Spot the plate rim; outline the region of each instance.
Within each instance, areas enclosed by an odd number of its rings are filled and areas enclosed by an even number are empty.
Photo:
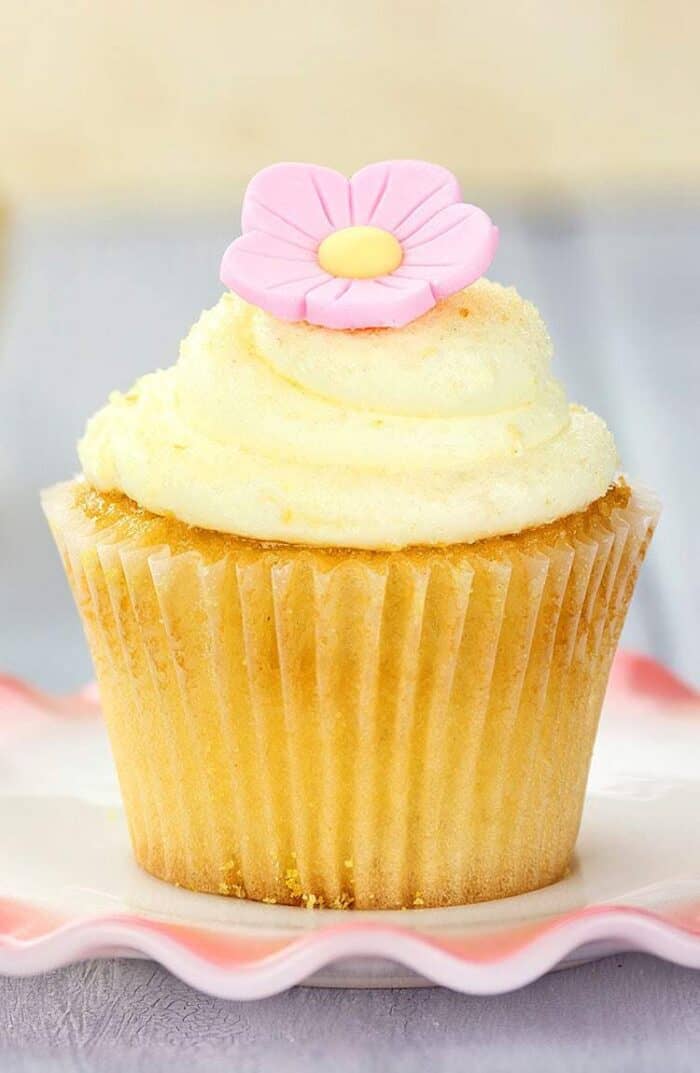
[[[475,995],[497,994],[520,988],[546,974],[577,951],[594,944],[611,943],[610,953],[632,950],[651,954],[685,967],[700,969],[700,900],[685,905],[686,922],[672,922],[652,910],[616,904],[586,907],[541,924],[522,939],[509,933],[506,946],[501,935],[494,946],[482,935],[477,957],[473,945],[463,948],[396,925],[366,922],[329,925],[288,940],[269,944],[270,949],[252,954],[240,938],[226,940],[226,958],[213,956],[213,943],[220,944],[221,937],[209,929],[171,924],[127,914],[103,915],[49,924],[43,932],[25,938],[5,932],[0,935],[0,974],[11,976],[30,976],[49,971],[83,959],[129,953],[153,959],[194,988],[225,999],[253,999],[271,996],[302,982],[337,961],[345,959],[380,958],[400,965],[433,984]],[[16,903],[28,926],[35,907]],[[697,928],[689,922],[695,916]]]

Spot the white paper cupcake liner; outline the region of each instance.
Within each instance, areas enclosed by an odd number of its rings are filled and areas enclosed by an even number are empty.
[[[148,872],[193,889],[313,906],[398,907],[453,904],[514,894],[552,882],[566,873],[577,835],[589,763],[608,672],[639,568],[659,513],[655,498],[639,490],[608,515],[585,512],[566,540],[537,535],[456,548],[371,554],[234,543],[220,554],[151,544],[148,532],[115,516],[111,525],[87,516],[77,503],[74,483],[46,492],[45,504],[92,650],[136,857]]]

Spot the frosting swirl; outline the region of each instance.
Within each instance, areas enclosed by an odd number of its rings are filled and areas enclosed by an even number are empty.
[[[127,394],[113,393],[107,406],[90,421],[78,449],[86,478],[102,491],[119,490],[153,512],[172,514],[186,523],[264,540],[368,548],[469,542],[542,524],[583,508],[606,492],[618,466],[613,438],[600,418],[580,407],[568,405],[561,386],[550,376],[551,342],[536,308],[511,289],[482,279],[401,329],[373,329],[343,332],[283,321],[229,293],[201,317],[183,343],[178,364],[141,378]]]

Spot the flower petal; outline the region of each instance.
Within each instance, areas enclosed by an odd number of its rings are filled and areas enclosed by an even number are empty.
[[[322,316],[325,309],[330,307],[340,299],[352,286],[353,281],[342,277],[329,276],[324,283],[317,287],[313,287],[309,292],[305,302],[304,319],[312,323],[328,326],[325,320],[315,319],[313,315],[309,317],[309,310],[316,311]]]
[[[495,254],[498,242],[498,230],[484,211],[472,205],[456,204],[443,209],[404,242],[404,260],[394,274],[396,278],[427,279],[437,297],[445,297],[468,285],[485,273]]]
[[[424,280],[397,280],[394,275],[375,279],[333,280],[334,284],[343,283],[343,288],[332,288],[327,284],[311,291],[307,296],[305,319],[311,323],[334,329],[356,329],[372,327],[401,327],[424,313],[436,303],[428,282]]]
[[[242,213],[242,228],[244,232],[260,230],[288,241],[294,241],[305,248],[314,249],[332,231],[348,226],[350,222],[349,189],[347,178],[332,169],[303,163],[283,163],[270,166],[257,173],[248,185],[244,198]]]
[[[306,294],[314,287],[333,278],[321,270],[314,256],[301,259],[284,258],[275,253],[267,254],[261,241],[251,242],[252,233],[234,241],[225,252],[221,266],[221,281],[246,300],[283,319],[304,319]],[[261,236],[267,242],[271,241],[269,236]]]
[[[236,249],[254,255],[275,258],[282,261],[301,262],[308,264],[317,264],[317,258],[315,250],[307,249],[287,240],[262,231],[255,230],[247,232],[235,241]]]
[[[353,211],[353,223],[381,227],[394,233],[399,240],[411,233],[444,207],[460,201],[461,196],[458,182],[454,175],[445,168],[422,161],[402,160],[372,164],[358,171],[350,181]]]

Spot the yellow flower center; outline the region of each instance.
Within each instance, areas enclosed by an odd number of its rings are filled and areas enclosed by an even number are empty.
[[[318,251],[318,260],[321,267],[330,274],[338,277],[363,279],[377,277],[390,274],[401,264],[403,257],[402,247],[394,235],[383,229],[371,226],[351,226],[332,233],[320,244]]]

